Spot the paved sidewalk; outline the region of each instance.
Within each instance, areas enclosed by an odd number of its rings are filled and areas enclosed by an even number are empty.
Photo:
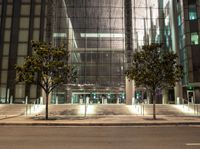
[[[17,116],[13,115],[14,116],[0,116],[0,125],[14,125],[31,126],[35,126],[39,125],[44,126],[136,126],[167,125],[200,125],[200,116],[175,116],[159,115],[157,116],[157,120],[153,120],[151,115],[146,116],[124,115],[110,115],[86,116],[88,117],[80,116],[49,116],[49,120],[44,120],[44,116],[25,116],[21,115]]]

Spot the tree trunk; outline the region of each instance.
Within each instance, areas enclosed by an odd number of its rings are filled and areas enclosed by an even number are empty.
[[[50,94],[46,93],[46,108],[45,119],[48,120],[48,99],[49,95]]]
[[[153,94],[153,119],[156,120],[156,91],[154,89]]]

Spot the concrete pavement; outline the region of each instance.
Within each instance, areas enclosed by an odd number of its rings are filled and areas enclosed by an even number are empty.
[[[32,126],[36,125],[47,126],[131,126],[160,125],[200,125],[200,116],[173,116],[161,115],[157,116],[157,120],[153,120],[151,115],[142,116],[120,115],[115,115],[93,116],[89,116],[85,117],[81,115],[77,116],[53,116],[49,115],[49,120],[44,120],[44,115],[35,116],[31,116],[18,115],[14,116],[0,116],[0,125],[28,125]]]
[[[134,105],[130,106],[124,105],[88,105],[86,110],[84,105],[49,105],[49,120],[44,120],[45,110],[45,105],[0,105],[0,125],[53,125],[57,126],[61,125],[65,126],[130,126],[153,125],[200,125],[200,105],[190,105],[192,106],[184,105],[156,105],[157,120],[152,120],[152,105]],[[85,117],[85,111],[88,114]]]

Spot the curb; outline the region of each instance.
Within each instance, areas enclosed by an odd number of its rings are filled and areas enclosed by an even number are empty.
[[[5,123],[0,123],[0,126],[187,126],[192,125],[192,126],[196,125],[200,125],[200,122],[177,122],[161,123],[157,122],[159,123],[11,123],[3,122]]]

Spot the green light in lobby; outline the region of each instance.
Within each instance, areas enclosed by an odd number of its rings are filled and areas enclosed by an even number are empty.
[[[191,86],[188,86],[187,89],[188,90],[192,90],[195,89]]]
[[[125,93],[122,93],[121,96],[123,100],[125,97]]]
[[[108,99],[110,99],[111,94],[109,92],[108,95]]]
[[[94,99],[96,99],[96,93],[92,93]]]

